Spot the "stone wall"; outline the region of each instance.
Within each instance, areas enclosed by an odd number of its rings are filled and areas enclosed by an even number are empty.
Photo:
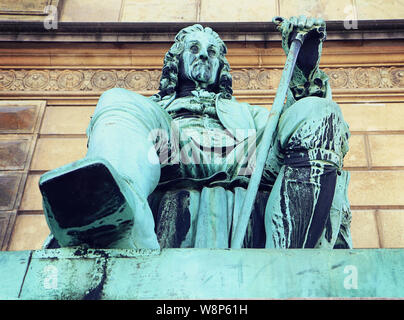
[[[198,21],[202,22],[221,21],[231,22],[252,21],[271,21],[272,17],[276,15],[287,16],[305,14],[311,16],[320,16],[327,20],[334,20],[357,19],[361,20],[384,19],[401,19],[404,5],[404,1],[400,0],[391,1],[375,0],[341,0],[337,1],[317,0],[244,0],[224,0],[220,1],[220,10],[217,9],[218,2],[214,0],[183,0],[177,1],[157,0],[68,0],[62,4],[61,21],[85,21],[144,22],[148,21],[187,22],[193,22]]]
[[[57,6],[59,20],[69,22],[73,21],[88,22],[94,21],[101,22],[194,22],[236,22],[271,21],[272,17],[278,15],[286,17],[303,14],[310,16],[318,16],[328,20],[359,20],[388,19],[402,19],[404,0],[387,1],[379,0],[341,0],[337,1],[315,0],[242,0],[235,1],[229,0],[220,1],[220,10],[217,9],[218,2],[214,0],[181,0],[177,1],[161,0],[20,0],[16,2],[12,0],[3,0],[0,4],[0,19],[35,20],[43,19],[44,8],[48,5]]]

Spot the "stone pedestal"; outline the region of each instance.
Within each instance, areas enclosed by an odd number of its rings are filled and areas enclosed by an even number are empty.
[[[216,249],[165,249],[161,251],[133,250],[100,250],[76,248],[64,248],[33,251],[0,252],[0,272],[1,278],[0,299],[174,299],[247,299],[330,298],[382,298],[404,298],[404,249],[396,249],[319,250],[315,249],[277,250],[255,249],[226,250]]]

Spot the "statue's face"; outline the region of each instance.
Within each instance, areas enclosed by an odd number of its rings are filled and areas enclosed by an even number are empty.
[[[219,62],[220,49],[219,48],[214,37],[202,31],[199,31],[188,34],[185,39],[185,48],[182,55],[184,70],[186,77],[199,83],[202,88],[206,88],[207,86],[215,83],[217,78],[220,63]]]

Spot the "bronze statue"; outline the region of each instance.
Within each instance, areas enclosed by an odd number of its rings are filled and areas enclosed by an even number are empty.
[[[239,102],[233,97],[230,67],[225,57],[227,50],[226,45],[212,29],[197,24],[183,29],[176,35],[174,43],[165,56],[159,92],[148,98],[122,88],[111,89],[102,94],[88,128],[88,151],[85,158],[44,174],[40,181],[44,209],[54,240],[61,246],[85,245],[97,248],[129,248],[198,247],[229,248],[231,244],[245,192],[255,165],[256,148],[260,149],[262,135],[269,112],[264,108]],[[290,248],[352,248],[350,233],[350,209],[346,193],[350,174],[342,170],[344,156],[348,150],[349,130],[339,107],[332,99],[327,75],[319,69],[319,62],[326,33],[324,20],[301,17],[284,20],[280,26],[283,47],[287,55],[292,35],[302,31],[307,34],[296,63],[285,104],[270,148],[243,247]]]

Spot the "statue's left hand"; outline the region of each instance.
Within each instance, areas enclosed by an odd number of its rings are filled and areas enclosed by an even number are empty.
[[[321,42],[325,40],[326,36],[326,23],[322,18],[318,18],[308,17],[302,15],[298,17],[294,16],[289,19],[287,19],[280,17],[274,17],[272,21],[276,24],[279,31],[281,31],[283,39],[288,39],[289,45],[292,40],[292,35],[298,32],[300,33],[304,33],[318,39]]]
[[[304,16],[294,17],[287,19],[280,17],[274,17],[273,21],[278,27],[282,34],[282,45],[287,55],[293,38],[297,32],[304,33],[306,36],[304,43],[300,51],[297,61],[297,65],[307,76],[318,64],[322,49],[322,44],[326,37],[326,24],[324,20],[320,18],[308,18]]]
[[[325,38],[325,29],[326,25],[324,20],[320,18],[314,18],[310,17],[308,18],[304,16],[300,16],[298,17],[291,17],[289,21],[295,31],[300,32],[308,33],[312,31],[317,31],[317,35],[319,39],[319,40],[323,41]]]

